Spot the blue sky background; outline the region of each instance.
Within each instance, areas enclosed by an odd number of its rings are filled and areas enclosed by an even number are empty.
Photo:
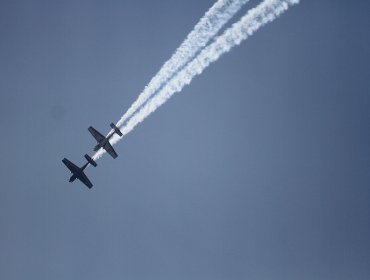
[[[94,142],[86,128],[91,125],[105,134],[111,121],[116,122],[213,2],[204,0],[182,1],[84,1],[1,0],[0,5],[0,120],[2,130],[0,172],[0,279],[213,279],[370,279],[370,112],[370,54],[370,3],[366,1],[304,0],[212,65],[190,85],[147,119],[115,147],[119,157],[115,160],[105,156],[97,162],[99,167],[85,171],[95,185],[90,191],[80,183],[68,183],[69,173],[60,160],[65,156],[80,166],[85,153],[91,154]],[[252,0],[239,16],[259,2]]]

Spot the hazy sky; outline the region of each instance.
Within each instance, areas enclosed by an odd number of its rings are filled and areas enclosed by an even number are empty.
[[[2,128],[0,174],[0,279],[157,279],[196,280],[239,279],[366,280],[370,278],[370,66],[370,1],[304,0],[212,65],[199,77],[141,124],[114,147],[120,156],[115,160],[106,155],[98,161],[98,168],[85,171],[95,186],[91,191],[79,182],[68,184],[69,172],[61,162],[64,156],[79,165],[84,163],[83,154],[92,152],[94,141],[86,129],[91,125],[105,134],[111,122],[116,122],[214,1],[199,0],[125,1],[121,0],[93,1],[0,0],[0,120]],[[260,1],[252,0],[233,21]]]

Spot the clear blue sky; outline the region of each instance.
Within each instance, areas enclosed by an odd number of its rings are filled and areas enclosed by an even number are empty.
[[[92,154],[93,140],[86,128],[91,125],[106,134],[110,122],[116,122],[213,2],[208,0],[176,1],[90,1],[2,0],[0,4],[0,121],[2,130],[0,172],[0,279],[21,279],[172,279],[230,279],[234,280],[291,279],[346,279],[370,280],[370,128],[370,53],[370,1],[304,0],[212,65],[190,85],[147,119],[115,147],[119,157],[115,160],[105,156],[97,162],[99,167],[86,169],[95,186],[90,191],[80,183],[68,183],[69,173],[60,160],[65,156],[80,166],[85,153]],[[259,2],[252,0],[248,8]]]

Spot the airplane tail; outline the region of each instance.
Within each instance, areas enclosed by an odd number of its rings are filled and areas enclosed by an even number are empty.
[[[110,125],[113,130],[114,128],[115,133],[119,135],[119,136],[123,136],[123,135],[120,130],[116,127],[116,124],[115,126],[112,122]]]
[[[89,155],[85,154],[85,157],[88,162],[95,167],[97,166],[97,164]]]

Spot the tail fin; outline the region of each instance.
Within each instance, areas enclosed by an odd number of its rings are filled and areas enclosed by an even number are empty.
[[[85,157],[89,163],[95,167],[97,166],[97,164],[89,155],[85,154]]]
[[[123,135],[120,130],[116,127],[116,124],[115,126],[112,122],[110,125],[113,130],[114,128],[115,133],[119,135],[119,136],[123,136]]]

